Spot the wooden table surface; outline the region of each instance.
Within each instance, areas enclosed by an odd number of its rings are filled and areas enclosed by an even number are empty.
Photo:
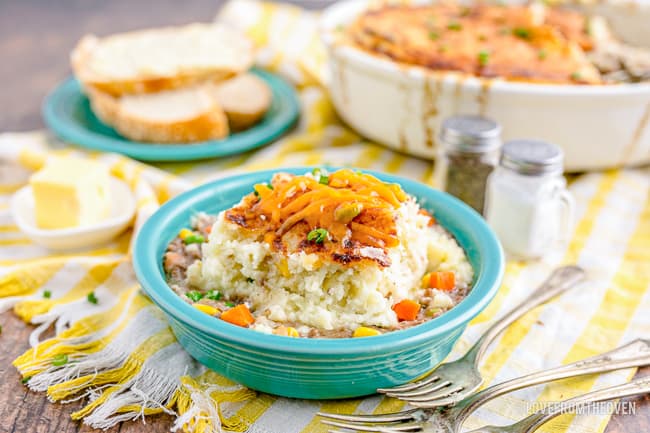
[[[40,112],[41,101],[50,89],[69,74],[68,54],[75,43],[83,34],[92,32],[100,35],[146,27],[212,20],[222,0],[196,0],[185,2],[174,0],[55,0],[0,0],[0,108],[0,131],[21,131],[43,128]],[[28,336],[32,328],[15,317],[10,311],[0,315],[1,333],[0,340],[0,433],[59,433],[88,432],[93,430],[69,419],[70,413],[80,407],[82,403],[63,405],[49,403],[44,395],[31,392],[21,384],[19,375],[10,363],[28,348]],[[608,433],[638,433],[650,431],[650,401],[647,397],[636,400],[636,416],[615,415],[607,428]],[[167,415],[148,417],[146,426],[141,421],[127,422],[112,428],[108,432],[168,432],[173,418]],[[318,8],[332,2],[331,0],[294,0],[306,7]],[[646,369],[642,374],[650,374],[650,369]]]

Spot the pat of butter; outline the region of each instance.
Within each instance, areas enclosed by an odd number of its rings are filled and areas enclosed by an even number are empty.
[[[57,229],[87,225],[97,223],[105,219],[110,214],[110,187],[109,183],[110,175],[107,167],[95,161],[75,158],[56,158],[48,163],[43,169],[31,176],[30,180],[35,204],[35,219],[38,227],[46,229]]]

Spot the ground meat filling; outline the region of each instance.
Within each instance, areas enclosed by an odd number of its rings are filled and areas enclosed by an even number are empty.
[[[201,260],[201,250],[200,243],[196,243],[186,244],[180,237],[176,237],[168,246],[165,254],[163,263],[168,283],[172,286],[178,286],[180,290],[188,290],[187,283],[187,268],[197,260]],[[205,239],[208,237],[210,228],[215,221],[215,217],[202,213],[195,217],[191,227]]]

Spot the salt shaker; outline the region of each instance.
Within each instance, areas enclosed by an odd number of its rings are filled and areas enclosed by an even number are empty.
[[[489,177],[487,187],[485,217],[500,239],[505,250],[512,256],[524,259],[538,258],[560,243],[566,243],[573,223],[574,200],[566,188],[566,182],[563,176],[563,151],[557,146],[547,142],[532,140],[513,140],[504,144],[499,165]]]
[[[501,130],[500,126],[494,121],[484,117],[472,115],[459,115],[448,118],[443,122],[440,135],[441,142],[440,151],[436,158],[434,175],[436,186],[462,200],[481,214],[484,209],[484,200],[487,178],[498,163],[501,144],[500,136]]]

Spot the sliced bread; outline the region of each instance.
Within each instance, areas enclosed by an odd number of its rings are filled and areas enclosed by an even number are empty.
[[[198,85],[172,90],[168,90],[155,93],[117,97],[91,87],[87,89],[93,111],[103,122],[115,128],[122,135],[133,141],[168,143],[187,143],[222,138],[228,135],[229,130],[227,117],[207,85]]]
[[[75,74],[85,87],[92,87],[114,96],[129,94],[149,93],[178,88],[206,81],[216,81],[223,80],[249,69],[253,62],[253,52],[252,45],[246,37],[235,30],[220,24],[200,24],[196,23],[185,26],[153,29],[117,34],[102,38],[90,34],[82,38],[71,54],[71,63]]]
[[[214,89],[214,93],[219,103],[227,115],[231,129],[238,131],[248,128],[258,122],[264,115],[270,107],[272,100],[272,96],[271,91],[266,83],[258,77],[250,73],[246,73],[217,84]]]

